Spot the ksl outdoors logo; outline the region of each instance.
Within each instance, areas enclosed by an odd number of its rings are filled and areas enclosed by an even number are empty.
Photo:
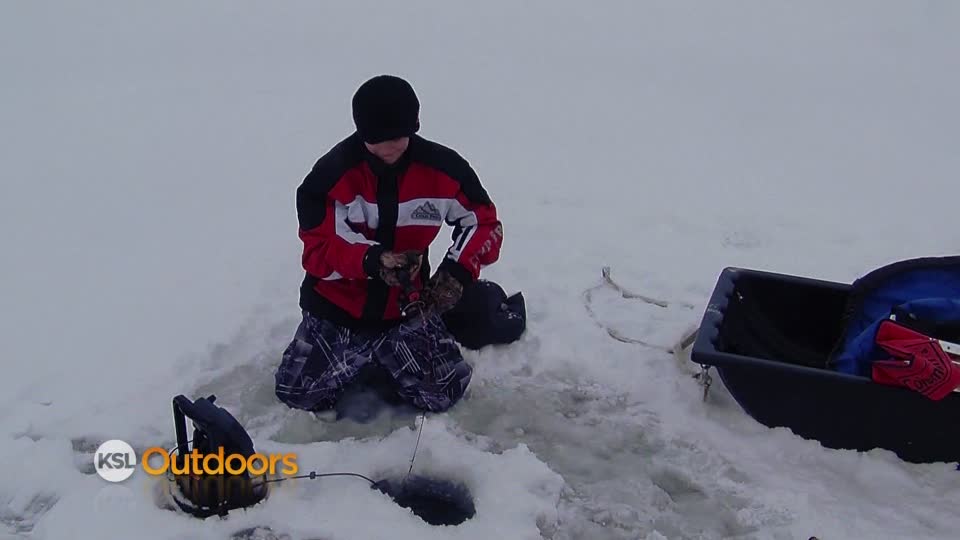
[[[167,450],[157,447],[146,449],[142,457],[142,466],[144,471],[151,476],[158,476],[171,472],[175,475],[241,475],[247,472],[251,477],[269,474],[296,475],[299,470],[294,453],[268,455],[256,453],[248,457],[238,454],[225,455],[223,448],[219,448],[217,453],[209,454],[202,454],[196,449],[182,459],[173,459]],[[121,482],[132,476],[137,464],[137,457],[132,447],[122,440],[111,440],[103,443],[94,454],[94,463],[96,471],[102,478],[110,482]]]
[[[240,475],[248,472],[250,476],[258,476],[266,474],[273,475],[277,474],[277,465],[282,463],[281,475],[295,475],[299,470],[296,461],[296,455],[292,453],[265,455],[257,452],[248,457],[238,454],[225,455],[221,446],[217,453],[201,454],[196,448],[182,460],[172,459],[169,453],[162,448],[154,447],[145,451],[143,457],[143,469],[150,475],[163,475],[169,471],[176,475]],[[162,463],[158,466],[154,466],[149,463],[151,456],[158,456]]]
[[[94,463],[96,472],[105,480],[112,482],[122,482],[131,476],[135,469],[137,461],[136,455],[132,447],[122,440],[108,440],[99,446],[94,455]]]

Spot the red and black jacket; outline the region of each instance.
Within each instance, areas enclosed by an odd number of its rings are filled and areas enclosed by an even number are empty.
[[[420,288],[429,277],[428,248],[445,222],[454,227],[453,241],[440,266],[466,286],[477,279],[482,268],[498,260],[502,238],[502,229],[495,207],[471,166],[455,151],[418,136],[411,137],[408,150],[397,164],[388,166],[369,152],[355,132],[321,157],[297,190],[299,235],[304,244],[302,263],[306,273],[300,292],[300,307],[318,317],[352,328],[385,328],[400,321],[400,289],[386,285],[378,276],[379,255],[386,250],[399,252],[413,250],[424,252],[424,263],[420,275],[414,277],[414,286]]]

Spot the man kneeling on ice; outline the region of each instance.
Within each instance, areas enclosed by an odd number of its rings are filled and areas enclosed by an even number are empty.
[[[302,263],[306,273],[299,295],[303,318],[275,374],[277,397],[291,407],[317,411],[333,408],[344,391],[373,370],[386,379],[397,397],[421,410],[444,411],[461,399],[473,374],[440,316],[458,302],[464,287],[478,280],[481,268],[498,260],[503,232],[495,207],[473,169],[457,152],[414,134],[419,130],[419,101],[411,85],[401,78],[383,75],[369,80],[357,90],[352,102],[356,131],[320,158],[297,190],[298,233],[304,245]],[[437,271],[431,278],[427,250],[445,222],[453,226],[453,241]]]

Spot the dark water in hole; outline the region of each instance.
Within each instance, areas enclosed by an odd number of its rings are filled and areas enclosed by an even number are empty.
[[[472,496],[467,488],[461,484],[452,481],[421,476],[412,475],[405,481],[401,479],[388,479],[379,481],[373,487],[390,496],[399,505],[410,510],[430,525],[458,525],[475,516],[476,512]]]

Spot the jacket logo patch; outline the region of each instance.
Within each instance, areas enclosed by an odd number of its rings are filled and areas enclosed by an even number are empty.
[[[442,217],[438,208],[429,201],[426,201],[412,212],[412,218],[419,220],[438,221],[442,221]]]

